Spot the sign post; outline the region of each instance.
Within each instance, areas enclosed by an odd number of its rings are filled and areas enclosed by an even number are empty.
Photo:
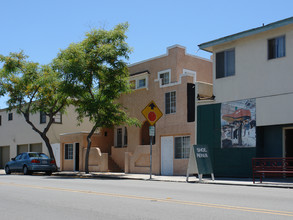
[[[152,177],[152,142],[153,138],[155,135],[155,128],[154,126],[157,121],[161,118],[163,114],[154,102],[155,101],[151,101],[142,111],[143,116],[145,117],[151,126],[149,127],[150,145],[150,180]]]
[[[150,144],[150,180],[152,177],[152,142],[153,138],[155,135],[155,130],[154,126],[150,126],[149,128]]]

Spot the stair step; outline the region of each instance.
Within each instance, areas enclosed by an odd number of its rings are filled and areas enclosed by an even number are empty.
[[[123,172],[123,171],[115,162],[110,155],[108,158],[108,172]]]

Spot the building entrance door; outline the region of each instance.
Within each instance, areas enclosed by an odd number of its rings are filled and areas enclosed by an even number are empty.
[[[285,157],[293,157],[293,129],[286,129],[285,132]]]
[[[74,169],[75,171],[79,171],[79,143],[75,143],[75,164]]]
[[[161,137],[161,175],[173,175],[173,157],[174,153],[173,146],[174,146],[173,141],[173,136],[169,136],[165,137]]]

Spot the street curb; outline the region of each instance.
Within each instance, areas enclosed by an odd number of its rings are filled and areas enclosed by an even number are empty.
[[[187,177],[179,176],[181,177],[175,176],[158,176],[154,175],[152,179],[147,178],[150,176],[143,174],[135,174],[113,173],[114,174],[108,173],[91,173],[87,174],[78,172],[64,172],[55,172],[50,176],[56,177],[73,178],[96,179],[100,179],[133,180],[146,181],[169,182],[181,183],[200,184],[213,184],[217,185],[236,186],[260,187],[270,188],[293,189],[293,182],[282,182],[282,181],[275,183],[257,183],[253,184],[251,179],[251,184],[249,179],[216,179],[215,181],[204,179],[201,182],[197,179],[186,182],[185,179]],[[0,176],[5,174],[4,170],[0,169]],[[145,175],[145,177],[141,177],[138,175]],[[245,183],[244,181],[249,181],[249,183]]]
[[[268,184],[263,183],[249,184],[241,183],[236,180],[233,182],[222,182],[220,179],[219,181],[215,180],[216,181],[208,180],[203,180],[202,182],[198,181],[188,181],[188,182],[180,180],[164,179],[160,179],[152,178],[152,179],[136,177],[132,176],[132,177],[123,176],[119,176],[103,174],[59,174],[53,173],[52,176],[58,176],[82,178],[86,178],[91,179],[89,178],[97,179],[101,178],[102,179],[113,179],[134,180],[147,181],[168,182],[184,183],[197,184],[210,184],[232,186],[241,186],[256,187],[277,188],[289,189],[293,189],[293,182],[292,185],[288,185]]]

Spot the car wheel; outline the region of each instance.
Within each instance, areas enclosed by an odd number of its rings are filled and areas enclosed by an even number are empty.
[[[11,174],[11,170],[10,170],[9,166],[6,166],[5,168],[5,172],[7,175]]]
[[[28,175],[32,173],[29,171],[27,166],[25,166],[24,165],[23,170],[24,175]]]
[[[49,175],[49,177],[52,173],[52,171],[48,171],[47,170],[46,175]]]

